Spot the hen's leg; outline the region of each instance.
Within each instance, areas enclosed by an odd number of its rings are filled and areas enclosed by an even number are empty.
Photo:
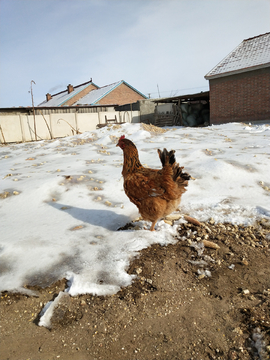
[[[150,231],[155,231],[155,225],[157,221],[153,221],[155,222],[152,222],[152,224],[150,228]]]

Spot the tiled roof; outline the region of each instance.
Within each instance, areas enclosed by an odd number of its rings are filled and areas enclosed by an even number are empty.
[[[93,90],[89,93],[77,101],[74,105],[93,105],[98,104],[98,101],[114,89],[120,85],[123,81],[121,81],[102,87],[98,88],[100,89]]]
[[[231,75],[237,73],[249,71],[266,67],[270,66],[270,33],[266,33],[249,39],[243,40],[241,44],[239,45],[228,55],[209,72],[205,76],[206,79],[211,79],[224,76]]]
[[[44,107],[51,107],[60,106],[62,105],[71,98],[75,96],[75,95],[83,90],[88,86],[90,85],[91,81],[74,87],[74,90],[70,93],[68,93],[68,90],[63,91],[58,93],[54,95],[52,95],[52,98],[48,101],[45,100],[37,106]],[[96,87],[97,85],[93,83]]]

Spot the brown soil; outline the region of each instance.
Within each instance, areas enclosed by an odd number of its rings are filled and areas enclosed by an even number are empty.
[[[113,296],[100,297],[88,295],[69,297],[56,309],[51,329],[37,326],[40,312],[46,302],[52,300],[66,285],[64,279],[46,289],[39,289],[39,297],[29,297],[18,294],[2,293],[0,308],[1,324],[1,337],[0,356],[1,360],[75,359],[79,360],[110,359],[128,360],[137,359],[185,360],[224,359],[269,359],[270,327],[270,250],[269,223],[265,220],[252,227],[246,227],[208,223],[198,226],[186,223],[179,231],[178,243],[164,247],[155,245],[140,252],[140,256],[132,262],[128,273],[137,274],[137,279],[128,287]],[[195,244],[203,239],[212,241],[219,245],[220,249],[205,248],[202,256],[198,256]],[[196,261],[206,260],[207,265],[196,265]],[[211,273],[211,277],[204,276],[207,268]]]

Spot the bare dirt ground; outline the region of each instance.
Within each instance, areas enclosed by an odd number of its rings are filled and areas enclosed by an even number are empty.
[[[37,326],[40,312],[46,302],[55,298],[58,293],[66,287],[65,280],[60,281],[45,289],[39,288],[39,297],[29,297],[18,294],[2,293],[0,306],[1,332],[0,360],[75,359],[79,360],[110,359],[174,360],[225,359],[231,360],[244,359],[269,359],[270,346],[270,251],[269,222],[264,219],[254,227],[246,227],[223,224],[205,223],[200,226],[186,224],[179,229],[178,243],[164,247],[156,245],[143,250],[130,266],[129,273],[138,275],[134,283],[113,296],[100,297],[88,295],[69,297],[57,308],[53,317],[51,330]],[[204,238],[219,245],[219,249],[205,248],[201,256],[198,245]]]

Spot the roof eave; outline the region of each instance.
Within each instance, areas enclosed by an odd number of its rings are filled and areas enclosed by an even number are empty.
[[[80,104],[76,105],[77,108],[81,108],[85,107],[89,108],[100,107],[111,107],[120,106],[117,104]]]
[[[153,99],[149,99],[152,101],[156,103],[163,103],[172,102],[180,100],[189,101],[204,100],[209,99],[209,91],[204,91],[206,92],[201,92],[193,94],[180,95],[173,97],[161,98]]]
[[[122,84],[123,83],[127,86],[131,88],[131,89],[136,92],[141,96],[145,98],[143,99],[148,99],[148,97],[139,91],[128,83],[126,81],[122,80]]]
[[[246,68],[244,68],[232,71],[211,75],[206,74],[204,77],[207,80],[212,80],[218,78],[234,75],[251,71],[262,69],[269,67],[270,67],[270,62],[267,63],[258,65]]]

